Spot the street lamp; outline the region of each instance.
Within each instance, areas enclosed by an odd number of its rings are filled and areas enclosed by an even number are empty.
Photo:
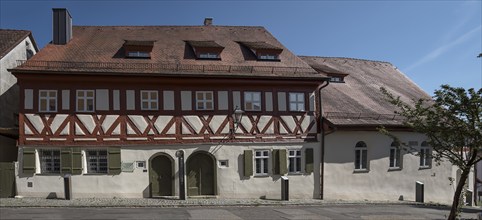
[[[241,123],[241,120],[244,113],[243,109],[242,111],[238,106],[236,106],[233,113],[232,118],[233,116],[233,121],[234,125],[232,129],[230,131],[231,135],[233,135],[239,126],[239,123]]]

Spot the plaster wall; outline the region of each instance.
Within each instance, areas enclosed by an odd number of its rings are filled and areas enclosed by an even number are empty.
[[[454,168],[449,162],[442,162],[439,166],[432,162],[431,168],[420,168],[419,163],[419,156],[414,155],[415,152],[402,151],[403,159],[402,168],[397,170],[389,170],[389,151],[392,139],[375,131],[337,131],[334,133],[327,135],[325,140],[324,193],[324,199],[331,200],[380,200],[397,201],[403,197],[403,200],[415,201],[415,182],[418,181],[424,183],[425,197],[425,202],[432,202],[450,204],[456,187],[450,183],[449,178],[453,176]],[[367,172],[356,172],[354,169],[355,151],[355,146],[358,141],[364,141],[368,149],[368,158],[369,168]],[[415,141],[419,144],[415,148],[419,150],[421,142],[425,140],[423,135],[410,132],[395,132],[394,134],[404,142]]]
[[[175,197],[179,192],[179,174],[178,160],[175,155],[176,151],[183,149],[186,163],[191,154],[197,151],[209,152],[215,159],[216,192],[219,198],[258,198],[262,197],[274,199],[279,199],[281,195],[281,188],[280,175],[272,175],[271,156],[269,160],[269,176],[258,176],[244,177],[244,150],[266,149],[270,150],[279,149],[297,149],[314,148],[314,164],[319,164],[320,146],[319,142],[308,143],[258,144],[250,143],[231,145],[196,145],[144,146],[122,147],[121,152],[121,159],[123,163],[130,163],[138,161],[146,161],[146,167],[149,167],[149,159],[160,152],[168,155],[174,160],[174,187]],[[94,197],[125,197],[136,198],[149,197],[149,169],[135,168],[133,172],[122,172],[118,175],[103,175],[84,174],[72,176],[73,198]],[[17,187],[18,195],[29,197],[46,197],[54,195],[58,197],[63,197],[63,178],[60,174],[52,175],[40,174],[40,169],[37,169],[37,173],[32,175],[24,175],[21,170],[22,160],[17,167]],[[320,173],[319,166],[315,166],[314,172],[310,174],[287,174],[290,182],[290,198],[319,198]],[[228,166],[219,166],[219,160],[228,160]],[[21,158],[21,149],[18,154]]]

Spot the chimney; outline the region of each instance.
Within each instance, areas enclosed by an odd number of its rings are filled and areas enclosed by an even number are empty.
[[[211,26],[213,21],[213,18],[211,17],[207,17],[206,19],[205,17],[204,24],[206,26]]]
[[[72,18],[70,14],[67,9],[63,8],[53,8],[53,40],[53,44],[60,45],[65,45],[71,40],[72,36]]]

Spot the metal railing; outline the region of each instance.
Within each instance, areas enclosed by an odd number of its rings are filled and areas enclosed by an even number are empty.
[[[225,72],[226,73],[266,73],[275,74],[279,73],[304,74],[316,74],[315,70],[311,68],[295,67],[256,66],[246,66],[224,65],[207,65],[187,64],[165,63],[129,63],[107,62],[81,62],[59,61],[17,60],[17,68],[40,68],[48,70],[63,70],[67,69],[78,70],[86,69],[87,70],[105,70],[128,71],[132,71],[132,70],[144,72],[163,72],[167,71],[174,72],[192,72],[215,73]]]

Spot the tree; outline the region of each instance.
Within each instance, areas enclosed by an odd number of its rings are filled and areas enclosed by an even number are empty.
[[[435,91],[435,95],[430,99],[426,99],[412,100],[412,103],[408,103],[401,100],[400,97],[396,97],[384,88],[381,88],[382,93],[386,96],[389,102],[398,107],[399,111],[394,112],[404,118],[404,124],[415,131],[426,135],[428,144],[432,147],[433,152],[432,157],[435,161],[439,162],[443,160],[447,160],[458,167],[461,171],[461,176],[457,184],[453,199],[451,210],[448,219],[455,219],[457,216],[463,189],[472,168],[477,162],[482,160],[482,152],[480,152],[482,147],[482,126],[481,122],[482,114],[482,88],[477,91],[472,88],[466,91],[464,88],[454,88],[447,85],[442,85],[440,89]],[[388,134],[386,130],[382,128],[381,130]]]

